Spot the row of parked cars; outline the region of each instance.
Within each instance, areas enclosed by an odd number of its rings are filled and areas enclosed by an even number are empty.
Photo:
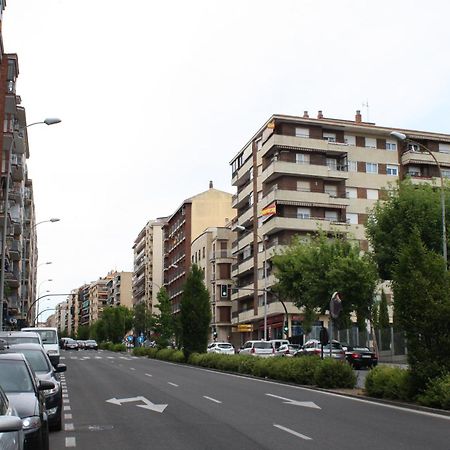
[[[312,339],[307,341],[304,345],[291,344],[288,340],[279,339],[267,341],[261,340],[252,340],[248,341],[237,351],[232,344],[227,342],[215,342],[208,345],[207,352],[211,353],[228,354],[233,354],[238,353],[242,355],[250,355],[264,357],[286,357],[321,356],[349,362],[356,369],[375,367],[378,363],[377,355],[367,347],[361,346],[352,346],[346,345],[334,340],[330,343],[322,346],[319,340]]]
[[[63,405],[61,384],[59,374],[66,371],[66,366],[59,363],[59,351],[54,350],[54,344],[58,345],[57,333],[56,329],[30,329],[30,331],[0,331],[0,450],[28,450],[32,449],[45,450],[49,449],[49,430],[60,430],[62,426],[62,417]],[[51,346],[52,352],[49,356],[49,349],[46,344]]]
[[[71,338],[61,338],[60,341],[60,347],[61,349],[70,350],[78,350],[82,349],[87,350],[98,350],[98,345],[96,341],[94,340],[75,340]]]

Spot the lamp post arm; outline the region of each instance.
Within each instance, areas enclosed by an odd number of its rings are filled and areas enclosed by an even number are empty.
[[[38,318],[42,313],[53,310],[56,310],[56,308],[48,308],[38,313],[35,318],[33,322],[33,326],[35,326],[38,322]]]
[[[74,295],[71,293],[62,293],[58,294],[47,294],[39,297],[29,305],[26,318],[28,322],[32,308],[37,302],[43,298],[48,297],[55,296],[59,296]]]

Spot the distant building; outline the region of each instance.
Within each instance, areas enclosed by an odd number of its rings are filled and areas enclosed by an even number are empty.
[[[111,277],[107,283],[107,304],[110,306],[123,306],[129,308],[133,308],[132,285],[132,280],[133,272],[119,272],[115,271],[110,273]]]

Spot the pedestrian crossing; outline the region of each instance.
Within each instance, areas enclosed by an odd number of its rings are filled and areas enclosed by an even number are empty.
[[[81,360],[79,361],[88,360],[100,360],[104,359],[113,360],[117,359],[122,360],[130,361],[139,358],[136,356],[93,356],[76,355],[72,356],[61,356],[60,359],[63,360]]]

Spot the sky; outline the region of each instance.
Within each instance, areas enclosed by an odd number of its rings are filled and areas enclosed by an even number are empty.
[[[171,214],[186,198],[206,190],[211,179],[215,188],[232,193],[230,161],[272,114],[302,115],[306,109],[313,118],[322,109],[324,116],[352,120],[358,108],[364,119],[385,126],[450,133],[450,26],[450,3],[445,0],[320,0],[177,0],[165,1],[143,0],[7,0],[2,29],[5,53],[18,53],[20,73],[16,87],[30,123],[57,116],[63,121],[56,126],[34,126],[28,130],[30,152],[29,177],[33,180],[37,222],[60,217],[58,223],[43,223],[37,226],[39,259],[38,278],[39,294],[64,294],[113,270],[133,271],[133,242],[148,220]],[[44,300],[40,310],[50,308],[65,299],[65,295]]]

